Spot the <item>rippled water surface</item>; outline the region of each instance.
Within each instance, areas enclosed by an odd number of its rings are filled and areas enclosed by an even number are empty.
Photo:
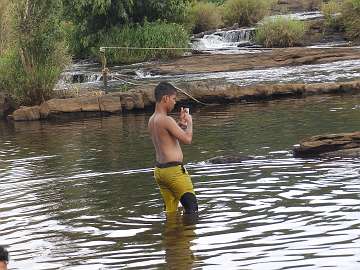
[[[178,215],[166,218],[162,211],[162,202],[152,176],[153,150],[146,129],[149,113],[65,122],[0,123],[0,244],[8,246],[11,256],[11,269],[193,269],[358,269],[360,262],[360,159],[326,160],[292,158],[291,147],[301,139],[310,135],[360,130],[360,96],[339,96],[290,100],[258,104],[243,104],[219,107],[193,108],[195,131],[193,145],[184,147],[187,169],[192,175],[200,206],[200,216],[196,225],[190,225]],[[223,165],[209,164],[206,160],[214,156],[238,153],[247,158],[243,162]]]

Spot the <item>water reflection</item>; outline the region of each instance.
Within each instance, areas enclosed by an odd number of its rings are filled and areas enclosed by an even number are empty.
[[[193,251],[191,250],[192,242],[196,237],[194,230],[196,229],[197,217],[196,215],[182,215],[178,213],[170,213],[172,214],[167,214],[164,229],[162,236],[162,242],[166,253],[165,257],[166,265],[168,269],[192,269],[195,258]]]

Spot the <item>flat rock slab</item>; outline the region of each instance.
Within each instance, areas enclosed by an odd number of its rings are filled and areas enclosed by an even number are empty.
[[[144,70],[153,74],[172,75],[195,73],[225,72],[256,69],[286,66],[312,64],[319,64],[339,61],[360,59],[360,49],[352,47],[346,48],[316,48],[297,47],[293,48],[275,48],[266,52],[259,50],[259,53],[249,54],[209,54],[193,55],[190,57],[183,57],[158,63],[155,69],[153,64],[148,64],[144,65]]]
[[[301,141],[299,146],[294,147],[294,156],[297,157],[360,157],[360,131],[358,132],[346,133],[332,134],[320,135],[307,138]]]

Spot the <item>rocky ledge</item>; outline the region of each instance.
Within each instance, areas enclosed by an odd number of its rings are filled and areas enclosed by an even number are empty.
[[[360,93],[360,80],[348,82],[330,83],[302,84],[279,84],[267,85],[239,86],[232,83],[216,80],[184,82],[175,85],[195,98],[203,102],[214,104],[269,100],[282,98],[295,97],[304,97],[312,95],[325,94]],[[154,106],[155,102],[153,93],[154,85],[148,85],[135,88],[127,92],[119,92],[98,96],[82,97],[63,99],[52,99],[45,102],[39,106],[27,107],[22,107],[14,112],[10,117],[16,121],[23,121],[44,119],[69,115],[98,114],[118,114],[124,112],[135,110],[142,110]],[[193,101],[187,96],[180,93],[178,98],[180,104],[185,104]]]
[[[324,48],[295,47],[293,48],[275,48],[268,50],[260,49],[258,53],[248,54],[207,54],[193,55],[157,63],[155,69],[153,63],[146,64],[142,67],[145,72],[155,75],[181,75],[197,73],[229,72],[234,71],[257,69],[276,67],[316,64],[332,63],[338,61],[353,60],[360,59],[360,47]]]
[[[314,136],[303,140],[299,146],[294,147],[294,157],[321,157],[325,158],[340,157],[349,157],[351,158],[356,157],[360,157],[360,132],[353,132],[351,133],[347,133],[331,134]]]

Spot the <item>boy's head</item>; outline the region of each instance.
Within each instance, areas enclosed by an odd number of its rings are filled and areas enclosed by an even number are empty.
[[[9,260],[9,256],[8,252],[4,247],[0,246],[0,270],[6,270],[7,268],[7,264]]]
[[[155,88],[155,99],[157,103],[160,103],[162,100],[164,96],[172,96],[177,94],[177,91],[175,87],[171,84],[167,82],[160,82]]]

